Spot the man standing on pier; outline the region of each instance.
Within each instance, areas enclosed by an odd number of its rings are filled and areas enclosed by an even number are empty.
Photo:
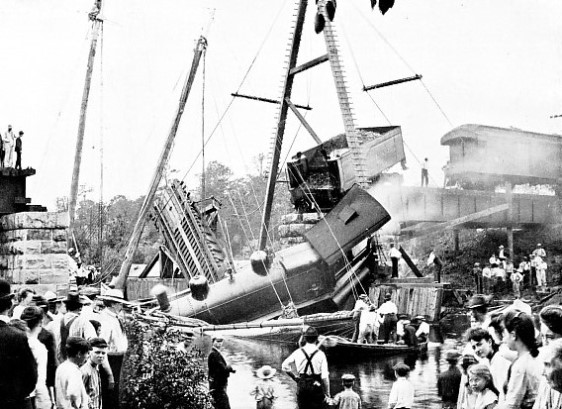
[[[391,260],[392,266],[392,278],[398,278],[398,271],[399,261],[401,257],[401,254],[399,250],[395,247],[394,243],[390,243],[390,248],[389,255]]]
[[[286,372],[291,378],[297,382],[297,401],[299,409],[319,409],[323,408],[325,398],[330,396],[329,376],[327,359],[324,353],[317,347],[318,333],[314,327],[308,327],[304,334],[306,344],[302,347],[292,353],[282,364],[282,370]],[[297,375],[292,371],[296,369]]]
[[[8,124],[8,129],[4,135],[2,136],[4,144],[5,158],[5,167],[12,167],[13,163],[13,151],[15,136],[12,130],[12,126]]]
[[[21,162],[22,146],[22,142],[21,138],[23,137],[24,133],[24,132],[20,130],[18,136],[15,140],[15,148],[16,158],[15,169],[19,169],[20,170],[22,169]]]

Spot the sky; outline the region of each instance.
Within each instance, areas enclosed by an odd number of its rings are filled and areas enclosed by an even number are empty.
[[[184,178],[194,188],[203,163],[197,158],[204,138],[210,138],[205,150],[205,161],[218,160],[240,176],[259,170],[258,154],[269,154],[278,109],[275,105],[230,97],[233,92],[274,99],[280,99],[296,0],[104,0],[104,26],[96,57],[89,102],[80,179],[83,198],[108,200],[119,193],[133,199],[146,194],[158,159],[176,113],[180,92],[193,60],[193,49],[200,35],[205,34],[209,44],[181,120],[168,169],[168,177]],[[439,143],[441,136],[456,126],[469,123],[518,128],[531,131],[562,134],[562,119],[550,119],[551,115],[562,114],[562,29],[562,2],[553,0],[536,2],[513,0],[433,0],[429,2],[399,0],[384,17],[365,0],[339,0],[335,21],[357,126],[401,125],[409,168],[403,175],[407,184],[419,184],[420,160],[429,157],[430,185],[442,185],[442,168],[449,154]],[[0,9],[0,131],[4,132],[9,124],[24,132],[23,166],[35,167],[38,174],[28,179],[27,196],[52,210],[56,199],[69,194],[79,116],[91,31],[87,14],[94,0],[1,0]],[[293,88],[293,103],[312,106],[305,116],[323,141],[344,131],[328,63],[299,74]],[[325,54],[324,37],[313,32],[314,0],[309,2],[298,64]],[[290,113],[281,158],[314,146],[313,140]],[[364,93],[361,87],[421,73],[423,80]]]

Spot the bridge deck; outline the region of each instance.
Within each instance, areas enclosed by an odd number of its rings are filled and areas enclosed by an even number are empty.
[[[446,222],[494,207],[506,203],[506,194],[493,192],[449,189],[378,185],[368,190],[387,210],[395,221],[405,224],[424,222]],[[560,222],[560,210],[562,206],[562,202],[559,197],[555,196],[524,194],[512,194],[513,226],[538,225]],[[471,222],[466,224],[476,227],[506,227],[508,223],[508,211],[502,211]]]

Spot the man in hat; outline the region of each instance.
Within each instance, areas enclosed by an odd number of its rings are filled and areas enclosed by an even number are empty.
[[[485,297],[482,295],[477,294],[472,297],[469,303],[468,307],[471,311],[471,313],[477,324],[477,326],[482,328],[487,329],[490,323],[490,318],[488,314],[488,303]]]
[[[70,337],[76,337],[88,340],[97,336],[94,328],[87,318],[80,315],[82,307],[82,302],[78,293],[76,292],[69,292],[67,296],[63,301],[67,311],[55,327],[54,333],[57,344],[57,356],[60,363],[66,359],[66,352],[65,348],[66,344],[66,340]]]
[[[546,258],[546,252],[542,246],[542,244],[540,243],[538,243],[536,248],[532,253],[532,255],[536,257],[537,256],[542,258],[542,259]]]
[[[354,332],[352,338],[352,342],[357,342],[360,332],[360,322],[362,311],[368,311],[370,307],[370,300],[366,294],[361,294],[358,298],[353,309],[353,314],[352,319],[354,323]]]
[[[304,334],[306,344],[292,353],[282,364],[282,370],[286,372],[289,376],[297,382],[297,401],[299,409],[319,409],[323,407],[325,399],[330,396],[330,391],[328,365],[325,354],[317,347],[318,333],[315,328],[310,326],[306,330]]]
[[[383,321],[381,327],[383,331],[383,335],[382,336],[386,344],[390,341],[394,343],[396,342],[396,327],[398,319],[397,318],[397,312],[398,312],[396,304],[392,301],[392,297],[391,293],[386,293],[384,297],[384,303],[379,307],[378,312],[382,317]]]
[[[0,408],[5,409],[32,409],[32,402],[29,396],[35,388],[37,380],[37,365],[29,345],[26,334],[8,324],[10,319],[7,314],[11,307],[13,295],[11,292],[10,284],[6,281],[0,278]]]
[[[113,407],[117,408],[119,404],[118,400],[119,394],[120,374],[125,354],[128,348],[128,342],[120,316],[123,310],[123,304],[125,301],[123,291],[119,289],[109,289],[105,294],[98,297],[98,299],[102,300],[105,307],[99,314],[101,325],[101,329],[100,336],[107,341],[108,345],[107,357],[113,376],[114,385],[109,385],[104,390],[103,402],[105,406]]]
[[[460,355],[459,351],[453,350],[447,350],[445,358],[449,365],[449,368],[444,372],[439,375],[437,384],[438,394],[442,400],[442,409],[453,409],[457,407],[457,403],[461,381],[462,375],[457,365]]]
[[[429,336],[430,330],[430,326],[427,321],[426,317],[423,315],[419,315],[414,318],[418,322],[418,326],[415,334],[417,339],[421,343],[426,342]]]
[[[417,347],[418,341],[416,335],[416,329],[411,323],[410,317],[407,313],[398,315],[397,330],[397,336],[405,345]]]
[[[220,350],[223,344],[223,338],[220,336],[216,336],[212,338],[213,346],[212,350],[208,358],[208,371],[210,393],[214,401],[214,407],[217,409],[231,409],[227,392],[228,378],[231,373],[235,373],[235,371],[226,361]]]
[[[53,321],[47,314],[48,308],[48,303],[44,296],[38,295],[33,296],[33,304],[43,311],[42,326],[41,330],[38,335],[38,340],[44,345],[47,350],[47,368],[46,385],[49,391],[49,393],[52,402],[55,402],[54,388],[55,384],[55,372],[58,364],[56,356],[56,343],[54,335],[51,331],[45,328]]]

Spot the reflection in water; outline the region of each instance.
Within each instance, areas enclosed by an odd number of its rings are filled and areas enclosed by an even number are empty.
[[[361,362],[358,356],[353,361],[329,362],[332,396],[343,389],[340,380],[342,373],[353,373],[357,378],[354,389],[361,397],[364,409],[386,408],[391,387],[394,380],[393,366],[402,360],[414,368],[410,374],[410,379],[415,388],[415,408],[441,408],[440,399],[437,395],[437,375],[448,367],[441,350],[449,348],[438,344],[430,344],[427,355],[419,356],[399,356]],[[280,370],[282,362],[296,347],[258,341],[226,339],[223,352],[230,364],[238,371],[230,376],[228,390],[232,409],[244,409],[256,407],[250,392],[256,382],[255,371],[263,365],[270,365],[278,370],[274,383],[278,397],[274,407],[278,409],[292,409],[296,407],[296,383]],[[456,344],[456,340],[446,340],[444,344]]]

